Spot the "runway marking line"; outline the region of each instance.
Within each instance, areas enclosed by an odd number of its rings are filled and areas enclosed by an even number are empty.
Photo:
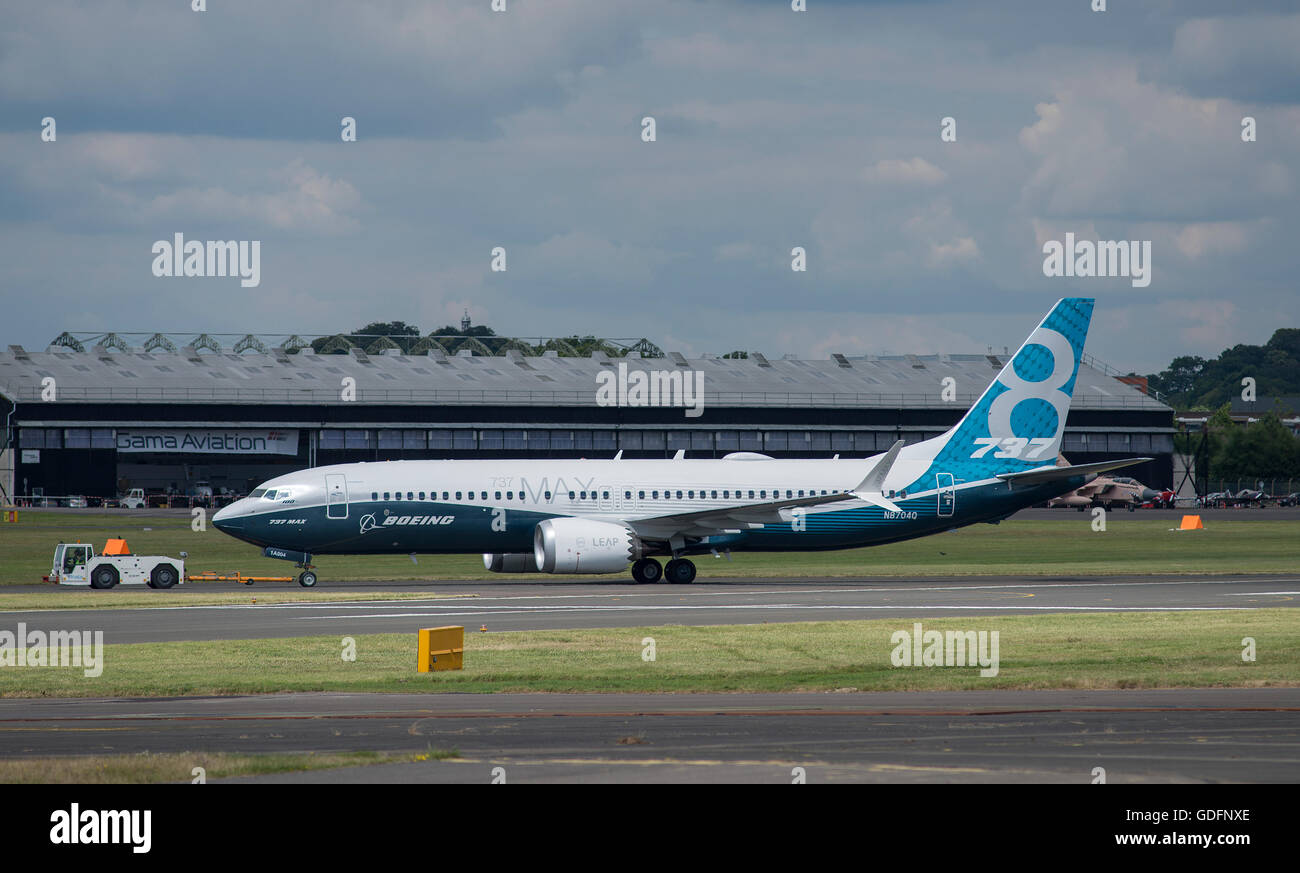
[[[570,711],[497,713],[469,712],[447,713],[350,713],[287,715],[173,715],[67,716],[52,718],[0,718],[0,724],[23,723],[68,723],[103,721],[155,721],[174,722],[197,721],[270,721],[359,720],[500,719],[682,717],[783,717],[787,716],[936,717],[1019,716],[1049,714],[1126,714],[1149,713],[1279,713],[1300,712],[1300,707],[1100,707],[988,710],[920,710],[898,709],[874,710],[673,710],[657,711],[637,710],[592,712]]]

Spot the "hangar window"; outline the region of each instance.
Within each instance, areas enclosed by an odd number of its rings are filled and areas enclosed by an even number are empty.
[[[504,446],[504,432],[500,430],[482,430],[479,436],[479,449],[502,449]]]
[[[715,435],[715,444],[718,450],[734,450],[738,449],[738,442],[739,438],[737,433],[732,431],[718,431]]]
[[[686,432],[674,431],[667,432],[667,441],[666,445],[668,450],[687,449],[691,448],[690,441],[690,434]]]
[[[452,430],[432,430],[428,432],[428,447],[432,449],[448,449],[453,447]]]
[[[422,430],[403,430],[401,433],[402,447],[406,449],[424,449],[426,446],[426,433]]]
[[[739,431],[739,450],[746,451],[758,451],[762,449],[761,440],[761,435],[759,431]]]
[[[597,430],[592,432],[592,448],[599,449],[615,449],[615,432],[606,430]]]
[[[713,439],[714,435],[712,431],[696,431],[690,433],[690,448],[695,449],[704,449],[709,450],[713,449]]]
[[[349,449],[366,449],[372,447],[372,439],[368,430],[361,429],[357,430],[347,430],[344,432],[345,436],[345,447]]]
[[[91,448],[115,448],[114,433],[112,429],[102,428],[97,428],[91,430]]]
[[[61,448],[61,431],[57,429],[23,428],[20,432],[20,446],[26,448]]]
[[[90,448],[90,430],[87,428],[70,428],[65,430],[64,435],[64,444],[66,448]]]
[[[475,430],[457,430],[453,432],[453,448],[458,449],[475,449],[477,446]]]
[[[626,431],[628,432],[620,432],[618,436],[620,447],[624,449],[633,449],[638,450],[642,448],[642,434],[639,432]]]
[[[319,432],[318,441],[319,448],[324,449],[341,449],[345,447],[344,436],[344,432],[340,430],[324,429]]]

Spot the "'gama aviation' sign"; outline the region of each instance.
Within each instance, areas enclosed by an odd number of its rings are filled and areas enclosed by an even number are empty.
[[[116,447],[118,452],[131,453],[164,452],[207,454],[263,454],[296,455],[298,451],[298,430],[222,429],[188,428],[176,429],[116,430]]]

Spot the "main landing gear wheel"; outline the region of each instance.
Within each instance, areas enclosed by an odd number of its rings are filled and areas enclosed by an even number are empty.
[[[297,581],[299,585],[305,588],[313,588],[317,583],[317,577],[315,573],[310,571],[305,571],[300,574]]]
[[[668,562],[665,571],[665,578],[671,584],[690,584],[696,577],[696,567],[692,561],[685,559],[675,559]]]
[[[642,584],[659,582],[663,577],[663,570],[658,561],[650,558],[644,558],[635,562],[632,568],[632,574],[635,581]]]

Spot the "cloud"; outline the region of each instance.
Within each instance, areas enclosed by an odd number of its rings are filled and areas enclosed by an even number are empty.
[[[881,160],[863,172],[863,179],[869,183],[890,184],[910,184],[935,185],[947,179],[947,173],[919,156],[906,160]]]

